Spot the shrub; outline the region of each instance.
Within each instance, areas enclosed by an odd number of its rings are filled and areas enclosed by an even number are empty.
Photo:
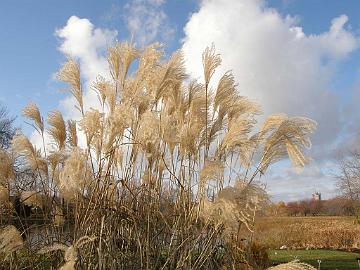
[[[253,233],[255,213],[267,202],[266,193],[256,181],[272,163],[289,156],[295,168],[302,168],[308,162],[301,150],[310,146],[309,135],[315,130],[315,123],[310,119],[298,117],[289,117],[283,114],[269,116],[260,131],[254,130],[256,115],[260,114],[258,105],[238,94],[232,72],[226,72],[217,83],[213,82],[213,74],[222,61],[213,48],[207,48],[203,54],[204,77],[202,82],[192,81],[188,83],[181,52],[176,52],[167,60],[162,59],[162,49],[156,43],[140,50],[127,43],[120,43],[108,50],[109,74],[107,78],[99,76],[92,86],[99,96],[99,105],[88,110],[84,103],[81,79],[81,68],[76,60],[69,58],[59,72],[57,77],[68,85],[68,91],[73,97],[80,115],[80,120],[64,120],[60,112],[54,111],[47,116],[48,129],[36,105],[31,104],[24,109],[24,115],[31,121],[41,137],[49,136],[52,145],[35,148],[25,136],[18,134],[13,141],[13,151],[24,160],[35,176],[26,188],[27,194],[37,194],[43,201],[37,205],[45,222],[41,226],[40,254],[65,254],[60,264],[63,269],[181,269],[218,269],[222,267],[239,268],[239,265],[250,265],[265,260],[263,250],[253,244],[249,250],[242,248],[241,233],[243,227]],[[13,184],[8,180],[0,183],[7,188]],[[27,200],[33,204],[38,200]]]

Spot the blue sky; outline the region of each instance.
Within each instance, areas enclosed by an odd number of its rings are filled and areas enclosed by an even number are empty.
[[[0,2],[0,23],[1,29],[0,58],[0,76],[1,90],[0,101],[7,105],[13,115],[19,115],[22,108],[31,100],[36,102],[42,110],[48,111],[58,106],[58,101],[63,95],[58,91],[59,85],[52,78],[52,74],[58,70],[60,64],[64,57],[57,49],[60,43],[59,39],[54,34],[56,29],[63,27],[71,16],[75,15],[81,18],[88,18],[95,26],[116,29],[119,33],[118,39],[126,39],[129,35],[128,31],[124,24],[123,16],[125,1],[91,1],[87,0],[75,1],[19,1],[5,0]],[[173,24],[176,29],[176,37],[170,42],[169,51],[178,49],[182,30],[190,11],[195,8],[195,1],[175,1],[165,5],[166,12],[172,13]],[[22,120],[19,116],[18,124],[22,125]]]
[[[61,85],[53,78],[67,52],[74,52],[74,36],[69,29],[78,27],[82,23],[92,37],[95,28],[102,33],[106,41],[121,40],[132,37],[139,44],[159,40],[166,44],[167,54],[182,47],[188,60],[189,73],[194,77],[198,76],[199,59],[195,59],[193,55],[199,56],[205,47],[213,42],[223,56],[226,69],[233,69],[240,86],[240,91],[263,104],[265,114],[281,111],[291,114],[305,115],[319,121],[319,131],[314,140],[314,149],[310,152],[315,162],[300,176],[290,172],[286,163],[275,167],[267,178],[269,188],[276,199],[293,199],[305,197],[317,189],[324,192],[324,198],[335,195],[334,180],[330,174],[334,159],[340,149],[351,148],[357,145],[360,128],[360,117],[357,103],[360,99],[359,71],[360,63],[359,39],[360,33],[360,2],[356,0],[341,1],[327,0],[152,0],[117,1],[109,0],[47,1],[43,0],[33,1],[1,0],[0,5],[1,40],[0,45],[0,101],[7,106],[12,114],[18,116],[17,125],[30,132],[23,123],[20,110],[30,101],[37,103],[44,115],[52,109],[70,110],[65,95],[59,91]],[[76,56],[84,62],[93,60],[86,50]],[[101,62],[103,56],[99,53],[95,60]],[[101,44],[98,51],[105,50],[105,45]],[[96,36],[88,42],[96,42]],[[158,24],[148,24],[154,21]]]

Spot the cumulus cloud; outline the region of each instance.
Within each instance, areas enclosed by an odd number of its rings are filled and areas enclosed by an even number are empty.
[[[114,41],[117,35],[117,31],[107,30],[109,29],[94,28],[93,24],[87,19],[81,19],[75,16],[71,16],[68,20],[65,26],[55,31],[55,35],[60,38],[62,42],[59,49],[62,53],[79,59],[82,65],[82,72],[86,79],[92,79],[100,72],[104,73],[107,67],[106,57],[104,59],[104,52]]]
[[[315,148],[312,154],[315,159],[321,159],[336,141],[342,128],[341,113],[338,98],[331,87],[333,78],[336,73],[337,64],[347,58],[359,45],[359,38],[347,28],[348,18],[345,14],[335,18],[329,24],[329,29],[320,34],[312,35],[305,34],[297,18],[289,16],[283,17],[274,9],[267,7],[263,0],[203,0],[200,4],[199,10],[191,16],[184,29],[183,49],[189,73],[194,77],[202,78],[201,52],[213,42],[223,59],[222,71],[232,69],[239,84],[239,92],[257,101],[263,106],[264,115],[276,112],[285,112],[291,115],[303,115],[314,119],[320,124],[314,142]],[[105,51],[117,38],[117,31],[95,27],[89,20],[72,16],[63,27],[56,30],[55,34],[60,40],[59,50],[64,54],[75,58],[80,62],[84,88],[84,102],[86,107],[96,107],[97,97],[94,92],[89,90],[89,85],[99,73],[107,78],[107,65]],[[123,18],[130,33],[139,46],[158,40],[167,41],[175,34],[169,19],[164,10],[165,0],[133,0],[125,6]],[[306,169],[302,175],[285,174],[281,166],[277,172],[270,175],[267,180],[272,193],[284,198],[293,198],[307,194],[311,191],[303,189],[303,193],[298,191],[306,183],[317,183],[331,192],[333,186],[325,184],[329,177],[323,173],[311,176],[307,175],[307,170],[316,171],[314,167]],[[78,118],[73,98],[69,97],[60,102],[66,118]],[[313,192],[314,186],[306,185]],[[273,185],[274,180],[281,184]],[[299,189],[294,189],[294,185],[298,185]]]
[[[117,35],[117,31],[107,29],[97,28],[87,19],[82,19],[72,15],[68,20],[65,26],[55,31],[55,35],[61,40],[61,44],[58,49],[65,55],[68,55],[78,60],[81,68],[81,73],[84,85],[84,103],[87,108],[96,106],[98,100],[95,92],[90,90],[89,87],[90,83],[95,80],[96,76],[101,75],[105,77],[109,75],[107,71],[108,64],[106,58],[106,49],[114,43]],[[78,117],[78,113],[74,108],[75,102],[74,98],[70,97],[61,101],[61,105],[65,108],[66,117]]]
[[[117,31],[107,29],[97,28],[87,19],[82,19],[76,16],[71,16],[64,27],[60,28],[55,31],[55,36],[59,38],[61,42],[58,50],[65,55],[74,58],[79,62],[81,71],[83,91],[83,97],[85,109],[94,108],[99,108],[98,98],[95,92],[90,89],[90,85],[96,78],[96,76],[101,75],[105,77],[109,76],[107,69],[108,65],[106,58],[106,49],[114,43],[117,35]],[[65,119],[79,119],[80,115],[79,111],[75,108],[76,102],[74,97],[69,96],[59,102]],[[43,144],[41,136],[35,131],[31,136],[31,140],[40,150]],[[52,147],[49,144],[51,141],[47,133],[45,136],[45,144],[48,145],[47,151],[51,151]],[[80,135],[79,142],[80,145],[85,145],[85,138]]]
[[[134,0],[125,5],[125,10],[126,14],[124,17],[129,33],[133,36],[135,42],[137,42],[139,46],[143,46],[152,42],[157,41],[168,41],[172,39],[174,34],[174,29],[170,25],[170,23],[167,14],[164,12],[163,7],[165,0]]]
[[[300,175],[295,174],[293,170],[284,167],[276,168],[273,173],[269,175],[263,180],[267,187],[267,191],[271,194],[274,201],[278,201],[282,200],[286,202],[300,200],[306,198],[311,198],[312,193],[317,192],[315,191],[322,193],[323,199],[328,199],[338,195],[336,188],[336,182],[328,180],[334,177],[330,172],[326,173],[315,164],[312,164],[304,169],[303,173]]]
[[[315,167],[323,166],[336,148],[343,127],[342,116],[342,110],[339,98],[332,87],[332,81],[336,75],[338,64],[359,48],[359,38],[347,28],[348,18],[345,14],[335,18],[329,23],[329,29],[323,33],[310,35],[304,32],[297,17],[288,16],[284,17],[275,9],[267,7],[265,0],[203,0],[200,4],[199,10],[191,16],[184,29],[183,49],[185,56],[187,69],[194,78],[202,78],[202,71],[201,54],[206,47],[214,43],[217,50],[222,56],[223,64],[219,71],[218,76],[228,69],[232,69],[238,83],[240,93],[253,99],[261,104],[265,116],[277,112],[284,112],[290,115],[300,115],[312,118],[318,122],[318,129],[313,139],[313,149],[311,154],[315,160]],[[307,169],[300,176],[285,174],[278,165],[278,173],[269,176],[269,184],[272,194],[288,199],[303,196],[314,190],[317,185],[330,194],[334,189],[329,175],[325,174],[308,176],[306,172],[315,168]],[[280,185],[273,184],[280,180]],[[321,171],[328,170],[324,166]]]
[[[64,26],[55,31],[55,35],[60,41],[59,51],[66,56],[74,58],[79,62],[81,71],[83,91],[83,97],[85,110],[92,108],[100,109],[97,94],[89,88],[91,84],[99,74],[107,79],[109,77],[107,60],[106,55],[107,48],[114,44],[118,34],[116,30],[112,30],[105,28],[97,28],[88,19],[75,16],[71,16]],[[124,18],[128,29],[139,46],[152,42],[156,39],[165,40],[171,38],[173,31],[169,24],[168,18],[163,10],[164,0],[134,0],[125,5],[125,13]],[[80,119],[80,113],[75,109],[76,101],[72,96],[69,96],[59,102],[65,119]],[[31,136],[31,140],[38,148],[42,148],[42,139],[35,131]],[[45,139],[46,143],[50,142],[50,138],[46,134]],[[84,139],[80,137],[79,144],[83,143]],[[121,9],[113,9],[117,12],[121,12]]]
[[[293,115],[302,115],[310,117],[319,122],[319,128],[315,140],[316,144],[327,144],[335,139],[341,128],[340,115],[337,97],[331,90],[331,81],[336,71],[336,64],[345,58],[359,46],[359,39],[351,32],[344,27],[348,20],[347,16],[342,15],[332,20],[329,30],[318,35],[306,35],[298,24],[298,19],[288,16],[284,18],[274,9],[266,7],[264,2],[259,0],[205,0],[201,2],[199,11],[193,14],[184,29],[185,35],[183,46],[188,70],[195,77],[202,77],[201,54],[205,47],[214,43],[223,60],[222,72],[226,69],[232,69],[239,84],[239,92],[257,101],[262,105],[265,115],[277,112],[283,112]]]

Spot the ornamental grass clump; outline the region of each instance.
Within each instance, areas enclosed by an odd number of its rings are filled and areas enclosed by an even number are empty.
[[[270,116],[261,129],[256,131],[256,117],[261,113],[258,104],[240,95],[232,73],[228,70],[217,83],[213,77],[222,60],[213,47],[206,49],[202,56],[204,75],[200,81],[189,80],[185,70],[182,52],[175,52],[168,60],[163,57],[163,48],[157,43],[140,50],[128,43],[119,43],[108,50],[109,73],[103,77],[97,77],[91,87],[99,96],[99,106],[84,104],[81,68],[75,59],[69,58],[60,70],[58,78],[67,85],[67,90],[74,98],[81,116],[79,120],[64,119],[59,111],[49,113],[47,128],[36,106],[31,104],[24,110],[24,114],[34,125],[41,135],[49,134],[51,147],[44,145],[41,151],[32,145],[26,137],[19,135],[13,139],[13,151],[23,158],[34,174],[35,179],[26,191],[37,192],[43,196],[44,209],[40,209],[46,219],[41,226],[47,233],[40,245],[44,248],[59,247],[66,251],[64,258],[54,251],[48,254],[57,258],[52,266],[63,269],[188,269],[248,269],[252,267],[247,257],[242,234],[242,227],[253,233],[256,214],[267,202],[268,198],[259,180],[270,165],[289,156],[295,168],[302,168],[308,162],[303,151],[310,146],[309,137],[316,127],[315,122],[307,118],[282,115]],[[82,245],[69,243],[78,243],[85,239],[91,239]]]
[[[6,258],[11,255],[16,251],[22,248],[24,244],[21,236],[19,231],[13,226],[12,225],[8,225],[0,230],[0,252],[6,256],[5,258]]]

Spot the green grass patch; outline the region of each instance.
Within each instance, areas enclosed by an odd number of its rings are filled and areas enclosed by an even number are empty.
[[[289,262],[295,259],[299,259],[301,262],[305,262],[317,268],[318,266],[318,260],[321,260],[321,270],[359,270],[359,267],[356,258],[360,257],[359,253],[325,250],[270,250],[268,254],[271,261],[276,264]]]

